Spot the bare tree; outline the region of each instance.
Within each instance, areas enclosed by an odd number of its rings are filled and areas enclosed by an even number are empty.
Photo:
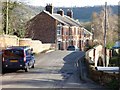
[[[111,9],[109,7],[107,10],[107,47],[110,48],[118,38],[118,19],[117,15],[113,14]],[[103,39],[104,41],[104,35],[103,37],[104,33],[104,10],[103,10],[99,13],[94,12],[92,16],[92,26],[94,29],[94,38],[98,40],[99,43],[103,45],[104,43]]]

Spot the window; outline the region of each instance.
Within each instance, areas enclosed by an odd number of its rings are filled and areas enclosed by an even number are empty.
[[[23,57],[24,55],[24,54],[23,50],[16,50],[10,49],[12,50],[5,50],[3,56],[6,57]]]
[[[61,31],[59,30],[57,30],[57,35],[61,35]]]
[[[26,55],[31,55],[31,50],[29,48],[26,52]]]
[[[61,34],[62,30],[62,26],[63,25],[59,24],[57,26],[57,35],[61,35],[62,33]]]

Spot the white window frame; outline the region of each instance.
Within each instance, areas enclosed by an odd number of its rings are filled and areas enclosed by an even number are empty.
[[[62,35],[62,26],[63,25],[59,24],[57,26],[57,35]]]

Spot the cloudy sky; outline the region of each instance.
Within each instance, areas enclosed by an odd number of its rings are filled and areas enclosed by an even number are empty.
[[[118,3],[120,0],[16,0],[18,1],[22,1],[27,3],[28,4],[38,6],[46,6],[46,4],[52,3],[54,7],[55,6],[59,7],[63,6],[67,7],[72,6],[78,6],[79,7],[88,6],[103,5],[104,5],[106,1],[108,5],[118,5]]]

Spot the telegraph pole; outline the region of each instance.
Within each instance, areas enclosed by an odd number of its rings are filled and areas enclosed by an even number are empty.
[[[104,9],[105,13],[104,26],[104,59],[105,67],[107,63],[106,56],[106,37],[107,25],[106,14],[107,16],[107,2],[105,2],[105,11]]]

